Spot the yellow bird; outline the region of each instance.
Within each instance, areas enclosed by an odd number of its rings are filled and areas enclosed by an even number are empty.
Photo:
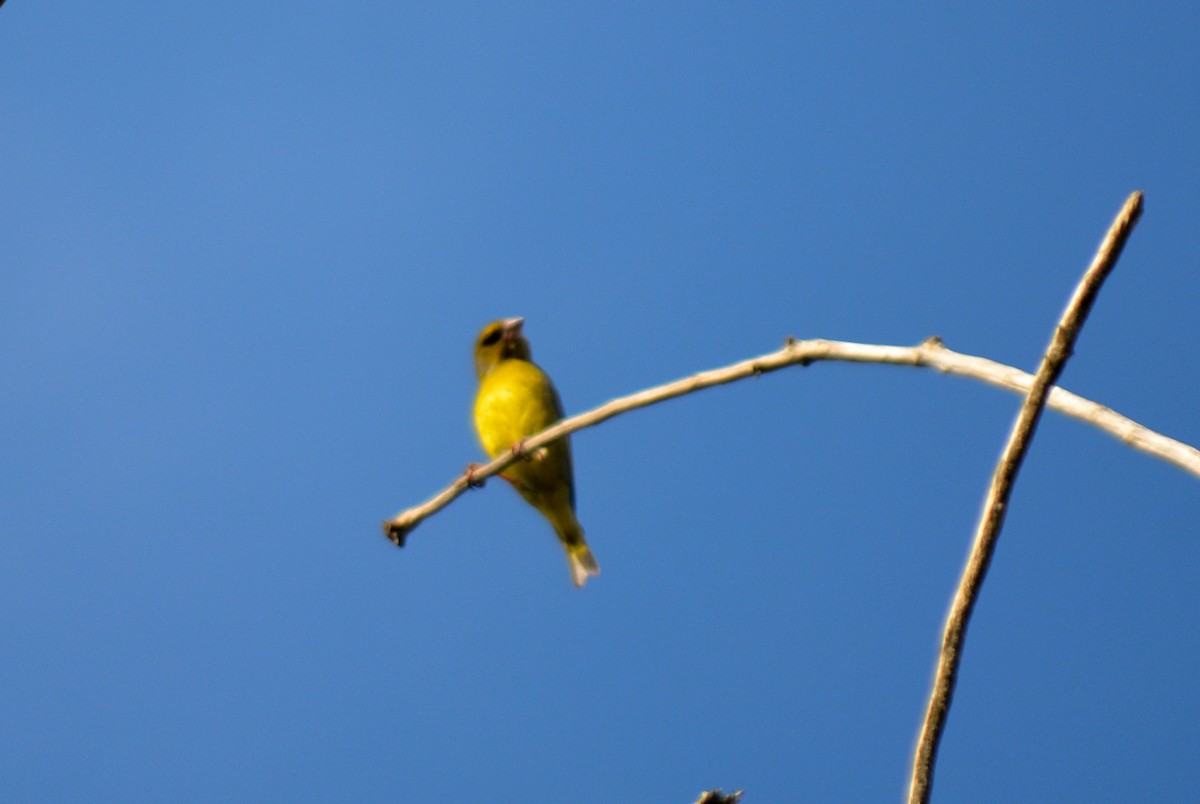
[[[531,360],[530,346],[522,333],[523,318],[494,321],[482,330],[475,343],[474,356],[479,385],[474,407],[475,426],[485,453],[494,458],[561,419],[564,414],[558,394],[547,374]],[[532,456],[511,465],[501,473],[527,501],[548,519],[566,550],[573,582],[580,588],[588,578],[601,570],[585,540],[584,532],[576,518],[572,464],[569,440],[565,437],[537,450]]]

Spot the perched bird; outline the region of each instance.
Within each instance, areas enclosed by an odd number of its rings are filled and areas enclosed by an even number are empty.
[[[474,407],[475,426],[485,452],[494,458],[561,419],[563,412],[558,394],[547,374],[531,360],[530,346],[522,333],[523,318],[494,321],[482,330],[475,343],[474,357],[479,386]],[[600,569],[585,540],[584,532],[576,518],[572,462],[569,440],[565,437],[535,451],[532,455],[509,466],[501,473],[527,501],[548,519],[566,550],[573,582],[577,588],[582,586],[588,577],[599,573]]]

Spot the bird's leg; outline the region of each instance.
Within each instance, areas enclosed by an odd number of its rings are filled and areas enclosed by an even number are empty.
[[[467,484],[468,488],[481,488],[486,484],[484,479],[475,479],[475,473],[482,468],[482,464],[472,462],[467,465],[465,472]]]

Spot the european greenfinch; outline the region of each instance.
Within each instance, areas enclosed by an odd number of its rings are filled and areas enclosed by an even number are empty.
[[[494,458],[562,419],[563,411],[559,396],[548,375],[532,361],[529,343],[522,334],[523,318],[494,321],[482,330],[475,343],[474,357],[479,386],[474,406],[474,423],[485,453]],[[500,474],[535,508],[549,520],[566,551],[573,583],[580,588],[588,577],[599,573],[600,568],[586,542],[583,530],[576,517],[571,451],[568,437],[563,437],[537,450],[531,455],[510,465]]]

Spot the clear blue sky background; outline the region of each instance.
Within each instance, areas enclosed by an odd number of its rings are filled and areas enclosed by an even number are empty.
[[[472,337],[491,318],[522,314],[535,351],[573,413],[640,388],[777,348],[788,335],[911,345],[937,333],[952,347],[1030,369],[1110,220],[1131,190],[1146,191],[1146,215],[1093,313],[1062,384],[1187,443],[1200,443],[1196,354],[1200,293],[1200,8],[1192,3],[1068,4],[1007,10],[945,2],[913,8],[746,3],[502,4],[9,2],[0,11],[0,765],[6,800],[690,802],[705,787],[747,788],[747,802],[894,801],[901,797],[947,607],[994,462],[1020,401],[977,383],[913,369],[821,363],[630,414],[574,437],[580,515],[605,572],[579,592],[545,523],[500,482],[464,497],[392,548],[378,523],[429,496],[480,455],[469,421]],[[936,779],[935,801],[1185,801],[1200,785],[1200,484],[1080,423],[1048,415],[1027,461],[972,629]]]

